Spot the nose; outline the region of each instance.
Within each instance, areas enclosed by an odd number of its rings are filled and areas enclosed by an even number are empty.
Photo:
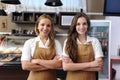
[[[84,29],[84,25],[81,24],[81,25],[78,26],[82,29],[83,27]]]
[[[47,25],[45,25],[44,27],[45,31],[47,29]]]

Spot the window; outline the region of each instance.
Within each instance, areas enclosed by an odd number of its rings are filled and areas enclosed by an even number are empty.
[[[72,0],[61,0],[61,1],[63,4],[63,6],[57,7],[50,7],[43,4],[47,1],[45,0],[20,0],[21,2],[21,4],[19,5],[12,5],[6,4],[6,12],[8,13],[18,11],[16,12],[27,11],[32,11],[41,12],[39,11],[43,12],[41,11],[45,12],[49,11],[47,12],[66,12],[64,11],[73,12],[79,12],[81,8],[85,11],[86,11],[86,0],[74,0],[76,1]]]

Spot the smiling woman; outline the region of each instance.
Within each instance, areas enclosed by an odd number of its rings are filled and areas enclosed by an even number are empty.
[[[48,15],[44,14],[40,16],[37,20],[35,26],[35,30],[37,37],[35,37],[26,41],[24,44],[22,52],[21,60],[22,64],[22,68],[23,70],[27,70],[30,71],[29,75],[27,80],[48,80],[46,79],[53,80],[57,80],[56,71],[57,68],[61,68],[62,64],[61,65],[62,61],[60,60],[62,52],[62,47],[59,41],[54,38],[54,34],[53,19]]]

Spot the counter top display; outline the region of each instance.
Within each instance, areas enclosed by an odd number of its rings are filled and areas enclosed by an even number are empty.
[[[1,52],[0,57],[0,61],[1,65],[4,64],[2,65],[7,64],[20,64],[20,62],[21,54],[11,54],[13,53],[9,54],[2,54]]]
[[[22,53],[22,47],[11,47],[13,46],[9,47],[11,46],[7,47],[9,46],[5,47],[4,45],[4,47],[0,47],[0,62],[5,63],[10,63],[15,62],[13,63],[20,62],[20,60]]]
[[[21,65],[22,64],[3,64],[5,65],[0,65],[0,80],[26,80],[29,73],[29,71],[26,71],[22,70]]]
[[[10,64],[2,64],[2,66],[0,62],[0,73],[1,77],[0,75],[0,80],[27,80],[27,79],[29,72],[29,71],[22,70],[21,65],[21,63],[17,64],[19,63],[15,64],[16,63]],[[64,71],[61,69],[57,69],[56,72],[57,78],[60,78],[60,80],[65,80],[66,76],[66,71]]]

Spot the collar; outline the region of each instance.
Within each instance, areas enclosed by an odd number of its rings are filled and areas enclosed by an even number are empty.
[[[90,36],[87,36],[87,39],[85,43],[83,44],[88,44],[92,42],[92,40]],[[77,39],[77,44],[82,44],[78,38]]]
[[[45,45],[43,43],[39,36],[37,36],[36,39],[36,41],[40,41],[38,42],[43,45],[47,47],[49,44],[50,39],[48,38],[45,44]]]

